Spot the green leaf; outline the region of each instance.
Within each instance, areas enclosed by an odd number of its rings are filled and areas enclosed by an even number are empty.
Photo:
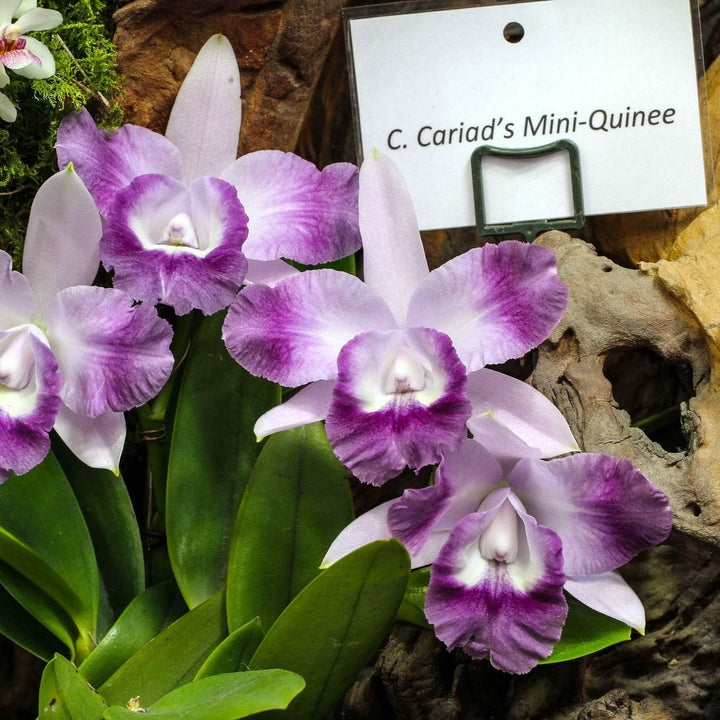
[[[269,630],[250,663],[252,670],[277,667],[297,672],[305,678],[308,687],[293,702],[288,712],[292,720],[317,720],[324,717],[341,697],[362,668],[374,655],[386,637],[401,601],[407,584],[410,566],[409,556],[404,548],[396,539],[371,543],[346,556],[325,570],[298,595]],[[285,717],[273,713],[268,717]]]
[[[68,613],[80,630],[80,651],[86,650],[86,640],[96,632],[99,601],[99,575],[91,539],[78,503],[64,474],[51,452],[42,463],[25,475],[8,479],[0,489],[0,559],[42,590]]]
[[[250,661],[257,648],[264,637],[264,633],[259,618],[255,618],[238,629],[222,642],[211,654],[200,669],[195,679],[197,680],[207,676],[248,670]]]
[[[409,581],[400,607],[396,616],[396,620],[402,621],[414,624],[427,629],[432,629],[432,627],[425,617],[424,609],[425,599],[430,578],[430,566],[426,566],[418,569],[411,572]]]
[[[254,422],[264,412],[279,403],[280,397],[278,386],[250,375],[229,356],[220,335],[225,312],[201,320],[197,329],[186,362],[175,415],[169,461],[166,506],[167,541],[174,573],[188,606],[192,607],[224,588],[232,527],[246,482],[259,451],[253,431]]]
[[[79,459],[57,438],[53,444],[54,453],[66,474],[78,502],[90,534],[100,572],[110,606],[116,618],[132,599],[145,589],[145,570],[140,532],[128,491],[122,479],[109,471],[89,467]]]
[[[0,584],[0,633],[11,639],[14,643],[47,662],[52,658],[54,654],[63,651],[63,645],[56,636],[45,627],[12,596],[4,587]],[[72,649],[72,639],[68,634],[68,647]]]
[[[81,677],[73,664],[60,655],[56,655],[46,667],[43,674],[39,695],[39,715],[38,720],[102,720],[106,704],[102,697]]]
[[[100,643],[79,667],[81,674],[95,687],[99,687],[135,653],[154,638],[173,621],[181,615],[185,608],[174,585],[170,583],[164,583],[148,589],[132,601]]]
[[[139,650],[116,671],[99,689],[109,704],[125,705],[132,697],[140,696],[145,704],[151,704],[177,687],[191,681],[214,648],[227,636],[224,597],[219,593],[182,616]]]
[[[299,675],[282,670],[272,670],[224,674],[204,678],[178,688],[144,710],[141,716],[158,720],[238,720],[270,709],[283,709],[303,688],[305,683]],[[122,707],[111,707],[104,713],[105,720],[137,720],[139,714]]]
[[[567,620],[564,626],[561,638],[555,646],[550,657],[540,662],[546,664],[570,660],[581,657],[600,650],[617,643],[629,640],[631,635],[631,628],[623,623],[591,609],[572,597],[566,594],[569,608]]]
[[[345,469],[333,453],[320,422],[270,436],[256,463],[243,498],[233,532],[227,579],[228,626],[232,631],[258,615],[265,627],[269,627],[298,592],[319,573],[319,566],[331,542],[353,518],[352,501]]]
[[[75,624],[67,613],[48,595],[26,578],[5,563],[0,561],[0,583],[11,598],[39,623],[46,628],[68,648],[71,658],[75,653],[75,640],[78,632]]]

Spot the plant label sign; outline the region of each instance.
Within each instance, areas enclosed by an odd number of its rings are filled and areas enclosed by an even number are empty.
[[[346,21],[359,155],[375,148],[389,156],[401,170],[409,186],[421,229],[461,227],[475,224],[471,170],[471,152],[483,145],[507,149],[537,148],[565,138],[578,146],[585,213],[590,215],[705,205],[709,181],[703,149],[705,103],[698,90],[698,69],[703,67],[694,30],[698,13],[691,0],[538,0],[461,8],[399,13],[394,4],[348,11]],[[567,153],[561,152],[530,159],[483,156],[484,203],[488,222],[516,222],[539,217],[572,216],[573,205]]]

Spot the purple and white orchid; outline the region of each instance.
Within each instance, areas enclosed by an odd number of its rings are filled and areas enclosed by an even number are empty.
[[[322,563],[327,566],[352,550],[375,539],[397,537],[411,553],[413,568],[433,564],[424,611],[439,637],[450,649],[461,647],[474,658],[488,657],[495,667],[512,673],[525,673],[550,654],[561,633],[568,610],[563,589],[588,606],[643,632],[645,623],[643,604],[615,570],[643,550],[664,541],[673,523],[667,497],[655,487],[627,460],[596,453],[580,453],[550,460],[541,460],[551,446],[562,447],[572,435],[555,407],[530,386],[508,377],[505,387],[514,387],[515,398],[527,398],[527,413],[520,424],[520,438],[489,409],[475,414],[468,425],[493,449],[492,453],[475,439],[465,439],[458,450],[444,452],[432,486],[406,490],[401,498],[383,504],[358,518],[337,537]],[[547,413],[546,422],[541,424],[544,409]]]
[[[101,246],[101,261],[114,272],[114,284],[140,301],[169,304],[181,315],[197,307],[208,315],[228,306],[243,282],[270,282],[298,272],[281,257],[310,265],[335,260],[357,251],[360,243],[357,225],[357,168],[347,163],[332,164],[322,171],[294,154],[277,151],[258,151],[236,158],[241,119],[240,79],[236,58],[228,39],[216,34],[202,47],[181,87],[171,113],[165,136],[138,126],[126,125],[109,135],[97,128],[87,111],[70,114],[60,125],[56,147],[61,168],[71,161],[89,189],[107,223]]]
[[[472,250],[429,273],[412,203],[402,176],[389,159],[373,151],[361,167],[359,207],[363,252],[364,282],[351,275],[330,270],[312,270],[284,279],[273,287],[254,285],[239,293],[229,310],[223,337],[232,356],[250,372],[287,386],[309,385],[259,419],[254,429],[258,437],[325,418],[327,435],[338,458],[362,481],[380,485],[409,465],[413,470],[439,461],[441,447],[457,448],[467,434],[466,423],[471,413],[467,379],[485,365],[520,356],[544,340],[565,311],[567,288],[557,279],[554,254],[547,248],[511,241]]]
[[[102,230],[100,217],[89,193],[71,167],[54,175],[40,187],[32,206],[24,250],[22,274],[11,269],[11,257],[0,251],[0,482],[12,472],[23,474],[43,460],[50,447],[49,432],[54,428],[71,450],[86,464],[116,471],[125,436],[124,411],[146,402],[160,390],[172,370],[173,358],[169,348],[172,332],[168,323],[158,317],[153,306],[135,305],[131,297],[118,290],[90,286],[99,266],[98,244]]]

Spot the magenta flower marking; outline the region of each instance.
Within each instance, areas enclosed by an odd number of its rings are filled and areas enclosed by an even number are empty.
[[[281,258],[310,264],[327,262],[350,254],[359,248],[357,221],[357,168],[345,162],[331,165],[321,171],[295,154],[261,150],[236,159],[241,119],[240,80],[235,54],[226,38],[217,34],[203,46],[182,85],[172,111],[165,136],[137,126],[125,125],[110,135],[98,129],[86,111],[67,116],[58,130],[57,152],[61,167],[72,161],[108,223],[100,246],[103,265],[114,270],[114,283],[137,299],[170,304],[181,315],[196,307],[209,315],[227,306],[244,282],[274,282],[298,272]]]
[[[88,286],[96,274],[101,223],[95,204],[77,175],[69,168],[50,178],[38,191],[31,210],[23,260],[24,275],[12,270],[10,256],[0,251],[0,481],[12,473],[23,474],[43,460],[50,447],[49,433],[54,428],[71,450],[87,464],[116,471],[125,435],[124,411],[143,403],[155,395],[167,380],[174,362],[169,348],[172,330],[149,306],[134,304],[132,298],[121,291]]]
[[[583,453],[550,460],[539,459],[546,451],[527,444],[533,434],[547,449],[552,442],[563,444],[570,434],[552,413],[536,431],[530,430],[547,401],[533,398],[534,389],[511,379],[510,391],[527,397],[533,408],[520,425],[524,439],[514,435],[509,427],[483,412],[469,421],[500,457],[500,461],[476,440],[464,440],[458,450],[444,452],[432,487],[407,490],[400,499],[386,503],[355,520],[333,543],[323,564],[327,565],[370,540],[395,536],[407,546],[415,568],[433,563],[424,612],[448,648],[461,647],[474,658],[489,657],[493,666],[512,673],[525,673],[550,654],[561,635],[567,612],[563,589],[591,607],[642,631],[645,615],[640,601],[615,570],[642,550],[664,541],[673,523],[667,498],[628,461],[600,454]]]
[[[466,423],[471,413],[467,382],[487,362],[499,362],[519,356],[543,340],[561,317],[566,305],[567,289],[557,278],[554,255],[544,247],[512,242],[475,249],[429,273],[414,213],[403,179],[389,160],[374,152],[361,167],[359,200],[365,283],[348,274],[325,270],[308,271],[278,282],[274,287],[252,286],[241,292],[232,304],[223,330],[230,354],[249,371],[290,387],[310,383],[287,402],[263,415],[254,428],[259,436],[322,419],[336,454],[364,482],[381,484],[408,466],[414,469],[439,461],[441,447],[456,448],[466,434]]]

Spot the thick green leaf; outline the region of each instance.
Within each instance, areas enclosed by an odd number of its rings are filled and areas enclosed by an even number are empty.
[[[149,707],[145,708],[141,716],[157,720],[238,720],[270,709],[283,709],[306,685],[300,676],[283,670],[270,670],[214,675],[185,685],[166,695]],[[137,720],[137,713],[122,707],[111,707],[105,713],[105,720]]]
[[[424,628],[432,629],[425,616],[424,609],[425,599],[430,578],[430,566],[426,566],[418,569],[411,572],[407,588],[404,595],[403,600],[396,616],[396,620],[402,621],[414,624]]]
[[[20,604],[4,587],[0,584],[0,633],[9,638],[16,644],[47,662],[58,652],[63,652],[63,643]],[[72,638],[68,636],[69,648],[72,648]]]
[[[200,668],[212,651],[227,635],[224,596],[219,593],[182,616],[139,650],[112,675],[99,689],[109,704],[124,706],[132,697],[141,696],[143,704],[150,705],[177,687],[192,681]]]
[[[0,561],[0,584],[13,600],[39,623],[46,628],[68,648],[71,658],[75,653],[75,642],[78,631],[70,616],[49,596],[26,578],[4,562]]]
[[[566,594],[569,608],[568,616],[564,627],[560,641],[556,644],[550,657],[540,663],[544,664],[565,661],[581,657],[600,650],[617,643],[629,640],[631,635],[631,628],[619,621],[597,612],[584,605],[574,598]]]
[[[38,720],[102,720],[106,705],[102,697],[81,677],[73,664],[60,655],[56,655],[46,667],[42,678],[39,696],[39,715]]]
[[[225,312],[201,320],[198,325],[186,361],[175,415],[169,461],[166,506],[167,541],[174,573],[188,606],[192,607],[224,588],[231,534],[236,513],[250,472],[260,450],[252,429],[258,417],[279,402],[280,392],[277,386],[247,373],[228,354],[220,337]]]
[[[103,584],[113,613],[116,618],[135,596],[145,589],[145,570],[140,532],[128,491],[122,479],[109,471],[89,467],[74,456],[58,438],[54,440],[53,449],[71,485],[90,533]]]
[[[217,647],[211,654],[200,669],[195,680],[208,676],[248,670],[250,661],[265,634],[258,617],[236,630]]]
[[[293,720],[317,720],[324,717],[341,697],[362,668],[376,652],[385,638],[402,599],[408,581],[410,561],[405,549],[396,539],[371,543],[342,558],[313,580],[293,601],[268,631],[250,663],[251,669],[282,668],[296,672],[305,678],[307,687],[292,703],[287,716]]]
[[[80,666],[80,673],[95,687],[99,687],[135,653],[156,636],[183,613],[185,608],[174,585],[169,582],[150,588],[133,600],[99,644]]]
[[[227,580],[228,625],[232,631],[258,615],[265,627],[269,627],[298,592],[319,573],[319,566],[331,542],[353,518],[352,501],[345,469],[333,454],[321,422],[273,435],[269,438],[255,465],[239,510],[233,533]]]
[[[82,637],[78,650],[85,651],[85,640],[96,633],[99,601],[99,575],[91,539],[78,503],[62,470],[53,455],[49,454],[43,462],[24,476],[9,478],[0,488],[0,559],[53,599],[73,620],[79,629]]]

